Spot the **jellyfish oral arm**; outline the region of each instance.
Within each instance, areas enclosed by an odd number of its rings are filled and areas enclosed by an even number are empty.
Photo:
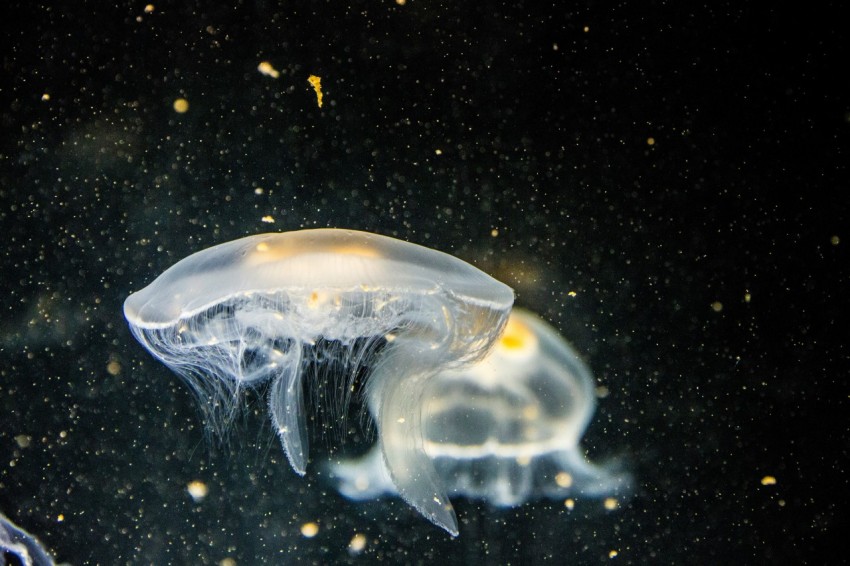
[[[286,357],[285,361],[280,364],[280,373],[274,378],[270,391],[268,401],[273,425],[280,439],[285,453],[293,469],[302,477],[306,472],[307,458],[309,451],[306,427],[306,412],[301,381],[301,359],[302,355],[300,345],[294,345]]]
[[[423,355],[411,356],[398,344],[385,357],[372,375],[370,397],[378,399],[378,427],[380,434],[380,445],[387,471],[400,496],[424,516],[436,525],[446,530],[451,536],[456,537],[459,533],[456,515],[431,459],[424,451],[421,412],[421,400],[424,384],[431,375],[422,364]]]

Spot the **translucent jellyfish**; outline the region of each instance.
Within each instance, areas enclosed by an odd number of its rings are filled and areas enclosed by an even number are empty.
[[[19,563],[25,566],[52,566],[54,563],[52,559],[42,547],[37,539],[13,523],[4,515],[0,512],[0,565],[6,565],[6,558],[14,558],[13,564]]]
[[[449,494],[483,500],[500,507],[517,506],[532,498],[600,497],[621,494],[629,487],[630,477],[613,466],[599,466],[585,460],[578,443],[591,418],[595,405],[594,384],[589,370],[565,340],[550,326],[529,312],[514,308],[503,334],[489,355],[474,365],[442,371],[427,383],[422,399],[422,425],[425,452],[432,460],[440,478]],[[342,495],[354,500],[363,500],[397,492],[378,450],[374,449],[360,459],[329,464]]]
[[[439,372],[468,365],[484,357],[501,333],[513,303],[512,289],[455,257],[417,245],[370,233],[333,229],[319,229],[248,237],[197,252],[168,269],[147,287],[127,298],[123,311],[135,336],[153,355],[185,379],[198,396],[213,426],[223,425],[239,406],[241,389],[267,384],[271,420],[293,469],[302,476],[306,471],[308,448],[303,381],[329,379],[339,395],[334,408],[344,416],[359,374],[366,374],[364,390],[378,429],[378,441],[389,479],[403,498],[430,520],[456,536],[458,523],[442,483],[424,450],[420,414],[423,388]]]

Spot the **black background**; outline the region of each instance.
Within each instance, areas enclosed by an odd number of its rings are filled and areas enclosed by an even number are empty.
[[[6,3],[2,15],[0,111],[0,510],[42,540],[58,560],[74,564],[266,562],[613,563],[840,563],[839,525],[847,520],[848,141],[847,37],[835,2],[758,9],[738,2],[447,3],[408,2],[157,3],[149,14],[143,2]],[[572,512],[554,500],[503,511],[458,499],[461,536],[453,540],[397,500],[354,505],[340,498],[313,466],[303,480],[292,472],[266,422],[260,397],[224,449],[206,439],[190,392],[132,339],[121,314],[122,301],[174,262],[199,249],[249,234],[320,226],[347,227],[379,232],[456,254],[516,288],[517,304],[536,310],[574,343],[607,391],[583,442],[591,460],[622,456],[637,479],[637,493],[614,512],[581,500]],[[196,478],[209,485],[210,495],[193,503],[185,486]],[[320,110],[306,77],[321,75],[325,103]],[[347,545],[356,532],[367,536],[366,549],[352,557]],[[315,538],[302,537],[299,526],[315,520],[321,529]],[[282,73],[276,80],[257,71],[268,60]],[[174,112],[173,101],[187,99],[187,113]]]

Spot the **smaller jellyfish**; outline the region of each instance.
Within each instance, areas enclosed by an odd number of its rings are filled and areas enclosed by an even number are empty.
[[[590,371],[566,341],[550,326],[529,312],[514,308],[501,338],[489,355],[474,365],[444,371],[429,381],[423,394],[422,425],[425,452],[431,459],[450,496],[460,496],[483,500],[497,507],[513,507],[535,498],[604,497],[625,493],[630,486],[630,476],[613,466],[600,466],[587,461],[580,450],[579,441],[591,418],[595,407],[594,386]],[[375,448],[359,459],[329,463],[329,469],[341,494],[352,500],[363,500],[396,493],[379,451]]]
[[[422,389],[437,373],[471,364],[484,357],[501,334],[513,304],[513,290],[458,258],[431,249],[371,233],[336,229],[318,229],[247,237],[198,252],[174,264],[145,288],[127,297],[123,312],[135,337],[149,352],[183,378],[197,395],[213,428],[224,428],[239,407],[243,388],[266,388],[271,419],[292,468],[304,476],[308,460],[307,409],[303,388],[327,384],[339,395],[333,402],[333,419],[344,418],[360,375],[364,376],[362,390],[377,424],[378,443],[395,491],[427,518],[456,536],[457,520],[443,486],[423,448],[420,413]]]
[[[12,564],[19,563],[25,566],[52,566],[54,562],[44,549],[36,538],[17,526],[0,512],[0,566],[4,566],[9,558],[13,558],[19,562],[11,561]]]

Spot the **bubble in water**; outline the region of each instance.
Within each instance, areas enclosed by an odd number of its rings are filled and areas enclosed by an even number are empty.
[[[334,407],[344,415],[359,371],[366,371],[365,392],[378,427],[378,441],[390,481],[403,498],[429,519],[456,536],[458,523],[441,481],[423,447],[420,412],[423,388],[437,373],[476,362],[486,354],[501,333],[513,303],[513,290],[468,264],[450,255],[392,238],[356,231],[322,229],[252,236],[200,251],[173,265],[148,286],[126,298],[123,311],[134,335],[153,355],[185,379],[197,395],[212,428],[224,428],[240,406],[242,389],[269,383],[268,401],[272,422],[294,471],[305,474],[308,453],[303,379],[331,379],[339,396]]]
[[[591,418],[595,405],[594,384],[589,370],[566,341],[550,326],[529,312],[514,308],[503,334],[487,357],[473,365],[442,371],[427,383],[422,399],[422,429],[425,453],[433,461],[439,477],[449,494],[484,500],[496,506],[517,506],[532,498],[603,497],[622,493],[629,488],[630,477],[613,466],[599,466],[585,460],[578,443]],[[385,494],[395,494],[396,490],[378,449],[373,450],[360,459],[331,463],[330,469],[341,493],[352,500],[365,500]]]

